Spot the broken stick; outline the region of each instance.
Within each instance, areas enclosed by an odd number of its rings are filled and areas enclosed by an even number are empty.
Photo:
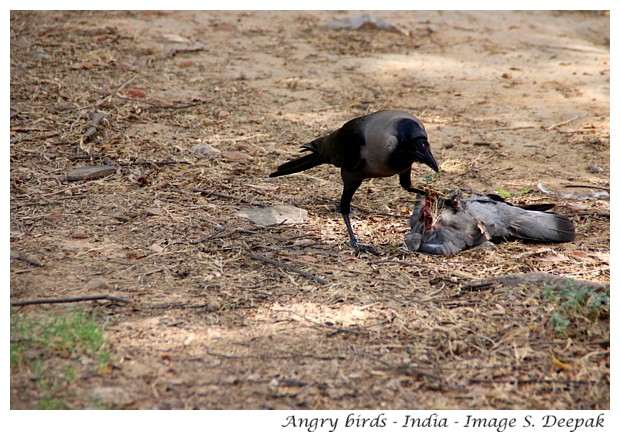
[[[97,295],[99,296],[77,297],[69,298],[47,299],[41,299],[11,302],[11,306],[15,307],[31,305],[50,304],[67,303],[74,302],[89,301],[108,300],[114,302],[121,302],[119,303],[129,304],[131,301],[127,299],[108,295]]]
[[[326,284],[325,280],[317,276],[291,266],[269,258],[259,255],[251,253],[246,254],[252,259],[260,261],[271,264],[276,266],[293,272],[305,277],[322,285]]]

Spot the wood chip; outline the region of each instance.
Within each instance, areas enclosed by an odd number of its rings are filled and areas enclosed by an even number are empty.
[[[89,166],[77,168],[68,171],[66,177],[67,181],[91,180],[101,178],[115,173],[117,168],[115,166],[105,165],[98,166]]]
[[[263,208],[247,208],[236,212],[235,215],[249,220],[256,224],[263,226],[270,226],[280,224],[301,224],[308,220],[308,214],[306,210],[288,205],[277,205]]]

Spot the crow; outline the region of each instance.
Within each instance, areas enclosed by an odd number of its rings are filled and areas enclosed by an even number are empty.
[[[271,173],[270,177],[282,176],[304,171],[322,164],[330,164],[340,168],[343,186],[339,207],[349,235],[351,247],[355,250],[356,255],[361,252],[377,253],[372,247],[359,244],[352,229],[349,217],[352,197],[365,179],[387,177],[398,174],[400,185],[409,192],[425,195],[425,191],[411,187],[411,167],[414,162],[424,163],[438,173],[439,167],[431,152],[427,134],[421,121],[404,111],[384,110],[350,120],[340,128],[327,135],[316,139],[302,146],[301,150],[311,153],[280,165],[275,172]]]

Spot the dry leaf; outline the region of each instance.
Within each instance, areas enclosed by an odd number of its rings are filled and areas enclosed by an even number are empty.
[[[252,160],[253,158],[252,156],[246,153],[241,152],[237,151],[222,151],[221,155],[225,159],[232,161],[245,162]]]
[[[146,91],[142,89],[132,88],[133,89],[128,89],[124,91],[124,94],[128,97],[132,99],[146,99],[147,97],[147,93]]]
[[[92,68],[95,67],[95,64],[90,62],[77,62],[79,63],[75,63],[70,66],[70,69],[75,70],[87,70]]]
[[[174,43],[180,43],[189,44],[190,40],[181,36],[174,34],[165,34],[161,37],[163,37],[164,41]]]
[[[559,360],[556,356],[552,354],[552,362],[553,366],[562,370],[572,371],[573,370],[577,369],[577,367],[567,364]]]
[[[608,252],[595,252],[591,254],[593,257],[609,265],[610,263],[610,253]]]
[[[298,258],[299,260],[316,263],[318,260],[316,257],[309,255],[301,255]]]
[[[150,249],[157,253],[159,253],[163,252],[164,248],[156,243],[152,245],[151,244]]]
[[[570,259],[565,255],[561,253],[558,253],[552,250],[548,251],[540,254],[541,259],[551,262],[557,262],[566,261]]]

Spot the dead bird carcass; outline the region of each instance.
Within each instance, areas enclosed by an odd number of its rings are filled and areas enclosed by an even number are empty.
[[[566,216],[552,212],[545,212],[554,205],[550,204],[523,206],[514,206],[495,196],[484,196],[462,199],[457,191],[453,191],[448,198],[429,193],[424,197],[418,198],[409,222],[411,231],[405,235],[405,244],[410,251],[441,255],[452,255],[490,240],[495,241],[515,238],[533,241],[551,243],[572,242],[575,238],[575,228],[573,222]]]

